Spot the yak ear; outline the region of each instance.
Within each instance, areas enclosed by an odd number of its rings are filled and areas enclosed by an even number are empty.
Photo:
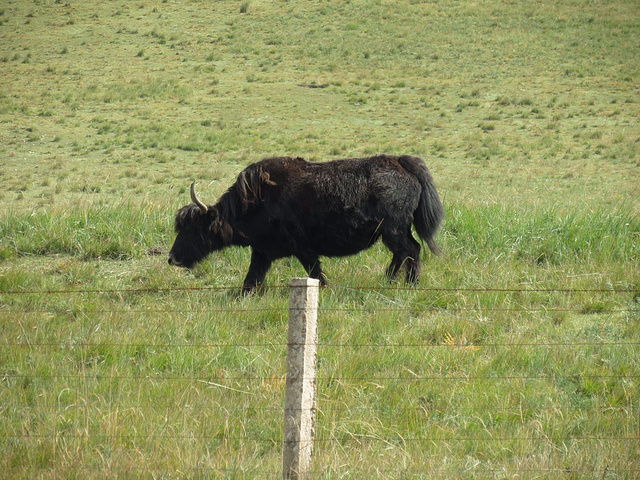
[[[233,230],[229,223],[219,218],[217,218],[211,226],[212,233],[218,236],[224,245],[229,245],[233,238]]]
[[[231,226],[227,222],[223,222],[220,227],[219,233],[225,245],[226,244],[230,244],[232,240],[233,236],[233,230]]]

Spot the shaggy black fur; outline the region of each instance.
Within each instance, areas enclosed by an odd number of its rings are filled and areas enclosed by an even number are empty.
[[[203,214],[198,206],[191,204],[179,210],[176,217],[176,239],[169,255],[169,264],[191,267],[211,253],[231,245],[248,246],[252,249],[251,263],[242,289],[247,294],[263,283],[266,274],[275,259],[292,256],[297,257],[311,277],[327,284],[319,262],[319,256],[344,256],[354,254],[371,246],[380,238],[394,255],[386,274],[395,279],[400,268],[405,267],[407,281],[414,284],[420,276],[420,245],[412,235],[411,224],[433,253],[441,251],[434,239],[444,216],[444,211],[432,178],[423,160],[409,156],[378,155],[368,158],[339,160],[321,163],[308,162],[301,158],[282,157],[265,159],[246,168],[223,196]]]

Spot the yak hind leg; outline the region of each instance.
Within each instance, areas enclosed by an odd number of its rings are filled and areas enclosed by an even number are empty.
[[[421,268],[419,254],[419,249],[415,257],[407,257],[405,263],[406,275],[406,279],[407,283],[414,285],[418,283],[420,276],[421,272]]]
[[[320,261],[318,257],[313,255],[297,255],[298,259],[305,269],[309,277],[311,278],[320,280],[320,283],[323,287],[327,285],[327,280],[325,275],[322,270]]]
[[[242,294],[247,295],[255,292],[264,282],[267,273],[271,266],[272,262],[271,258],[264,254],[252,249],[252,253],[250,266],[242,287]]]
[[[407,283],[414,284],[418,282],[420,275],[421,268],[420,263],[420,254],[421,246],[414,238],[409,227],[407,234],[399,235],[382,235],[383,242],[393,254],[392,261],[386,272],[387,276],[392,280],[396,279],[399,271],[402,266],[405,270]]]

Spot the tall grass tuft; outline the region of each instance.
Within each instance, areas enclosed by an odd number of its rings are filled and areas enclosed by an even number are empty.
[[[155,208],[145,207],[129,204],[123,204],[115,207],[87,208],[68,211],[52,210],[38,211],[32,214],[9,214],[0,220],[0,235],[3,239],[1,250],[3,257],[35,255],[41,256],[58,255],[67,255],[84,259],[128,259],[139,258],[145,251],[167,242],[167,234],[170,230],[170,213]]]
[[[627,213],[623,213],[623,209],[600,213],[557,213],[550,208],[537,212],[511,210],[499,205],[480,207],[472,207],[461,205],[451,205],[448,210],[448,216],[444,232],[446,237],[451,243],[450,248],[471,252],[481,258],[494,257],[498,254],[505,255],[531,263],[557,265],[567,262],[582,262],[633,261],[640,252],[640,219]]]

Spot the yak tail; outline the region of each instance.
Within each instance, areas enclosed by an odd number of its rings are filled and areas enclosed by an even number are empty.
[[[399,161],[404,168],[418,179],[422,187],[419,203],[414,215],[414,226],[420,238],[426,242],[431,252],[437,255],[442,252],[441,247],[435,242],[434,238],[439,229],[444,218],[444,209],[438,194],[432,177],[423,160],[416,157],[407,156],[399,157]]]

